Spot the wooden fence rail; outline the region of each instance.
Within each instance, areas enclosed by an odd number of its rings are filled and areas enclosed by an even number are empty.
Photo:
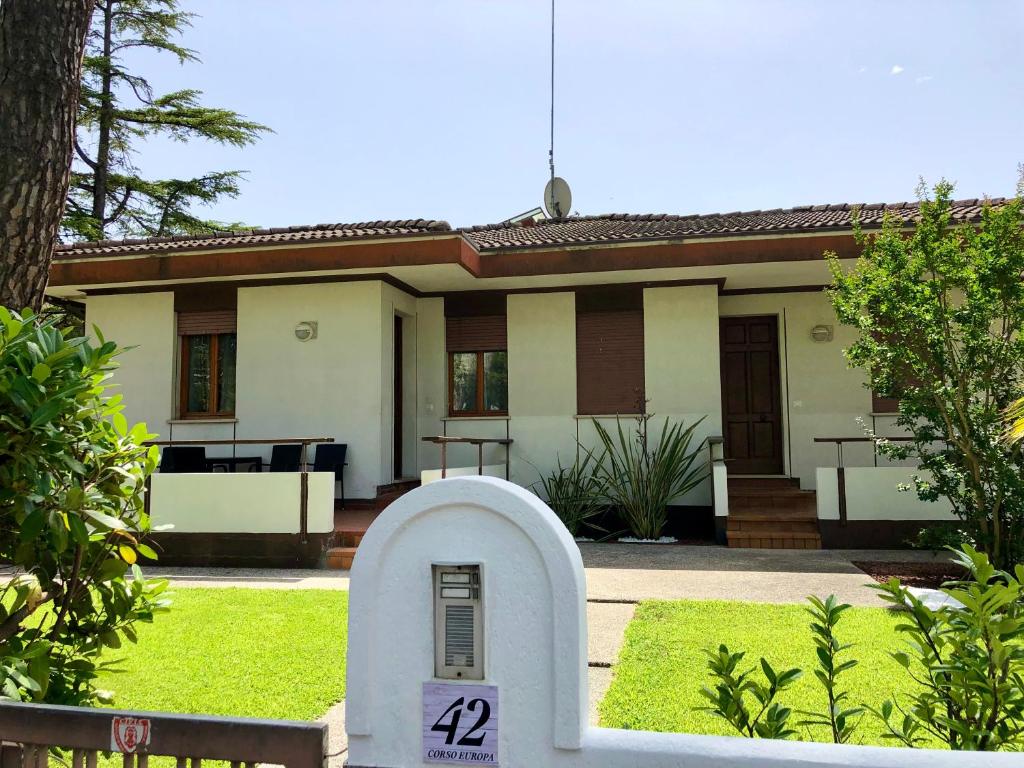
[[[149,755],[176,757],[176,768],[201,768],[202,760],[230,761],[232,768],[251,768],[257,764],[283,765],[289,768],[325,768],[327,755],[328,729],[327,724],[286,721],[81,708],[60,706],[5,702],[0,704],[0,768],[48,768],[50,747],[70,751],[70,768],[95,768],[99,752],[121,751],[113,748],[116,725],[128,718],[136,721],[136,753],[123,752],[123,768],[148,768]],[[141,738],[143,722],[145,726],[145,739]]]

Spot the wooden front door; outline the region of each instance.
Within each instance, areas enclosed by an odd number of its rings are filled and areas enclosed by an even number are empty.
[[[720,318],[720,345],[725,453],[730,474],[783,474],[783,468],[778,333],[777,316]]]

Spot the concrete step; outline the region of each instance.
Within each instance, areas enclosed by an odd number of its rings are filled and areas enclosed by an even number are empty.
[[[791,532],[767,534],[763,533],[738,531],[727,532],[728,546],[732,548],[760,548],[783,549],[821,549],[820,535],[816,533],[807,533]]]
[[[327,569],[336,569],[347,570],[351,569],[352,563],[357,549],[354,545],[350,547],[332,547],[327,550],[326,565]]]
[[[766,520],[758,519],[735,519],[730,516],[727,525],[727,530],[730,536],[733,532],[757,533],[771,536],[777,533],[806,533],[818,535],[819,531],[817,519]]]
[[[342,531],[336,530],[333,543],[337,546],[342,547],[350,547],[355,548],[359,546],[365,534],[365,531]]]
[[[744,515],[759,516],[784,515],[816,518],[817,514],[816,497],[812,494],[806,497],[798,498],[782,498],[770,496],[754,499],[747,497],[729,497],[729,515]]]
[[[806,520],[817,523],[818,517],[817,510],[813,507],[801,509],[774,509],[770,508],[746,509],[735,509],[729,507],[729,520],[755,520],[763,522],[790,522],[798,520]]]
[[[731,492],[734,489],[738,490],[755,489],[772,489],[777,490],[794,489],[799,490],[799,479],[788,477],[767,477],[745,476],[728,476],[728,487]]]

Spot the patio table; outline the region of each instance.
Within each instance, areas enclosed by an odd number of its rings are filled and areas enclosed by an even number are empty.
[[[238,465],[250,464],[259,466],[259,471],[262,471],[263,460],[261,456],[231,456],[229,457],[208,457],[206,460],[207,466],[211,472],[216,466],[225,466],[231,472],[238,472]]]

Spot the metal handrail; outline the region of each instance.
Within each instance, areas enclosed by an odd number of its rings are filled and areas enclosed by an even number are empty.
[[[813,442],[818,443],[835,443],[837,450],[837,468],[843,468],[843,443],[871,443],[875,445],[879,442],[913,442],[915,438],[908,436],[876,437],[859,436],[854,437],[817,437],[813,438]]]
[[[510,438],[484,438],[438,435],[421,437],[422,441],[439,445],[441,453],[441,479],[447,478],[447,445],[452,444],[469,444],[477,447],[478,457],[478,474],[483,476],[483,449],[485,444],[494,444],[504,446],[505,450],[505,479],[510,480],[510,447],[515,441]]]
[[[835,443],[837,451],[836,478],[837,482],[837,498],[840,526],[846,526],[848,518],[845,470],[843,458],[843,443],[872,443],[873,446],[882,441],[897,442],[912,442],[915,438],[907,436],[877,437],[861,436],[854,437],[813,437],[813,443]],[[873,450],[877,467],[877,452]]]
[[[326,764],[328,741],[328,725],[321,723],[83,708],[65,706],[3,702],[0,706],[0,732],[5,743],[3,749],[22,752],[22,756],[2,754],[0,760],[5,766],[15,763],[36,768],[46,768],[50,747],[72,750],[72,768],[96,768],[98,753],[112,750],[118,720],[131,719],[136,721],[136,736],[140,736],[144,724],[146,739],[133,739],[134,752],[124,751],[123,768],[147,768],[150,754],[177,758],[177,768],[199,768],[203,759],[230,761],[233,768],[251,767],[261,763],[283,765],[289,768],[323,768]]]
[[[316,438],[271,438],[215,439],[156,440],[146,441],[144,445],[171,446],[210,445],[245,445],[268,444],[297,444],[332,443],[336,441],[333,437],[320,437]]]

